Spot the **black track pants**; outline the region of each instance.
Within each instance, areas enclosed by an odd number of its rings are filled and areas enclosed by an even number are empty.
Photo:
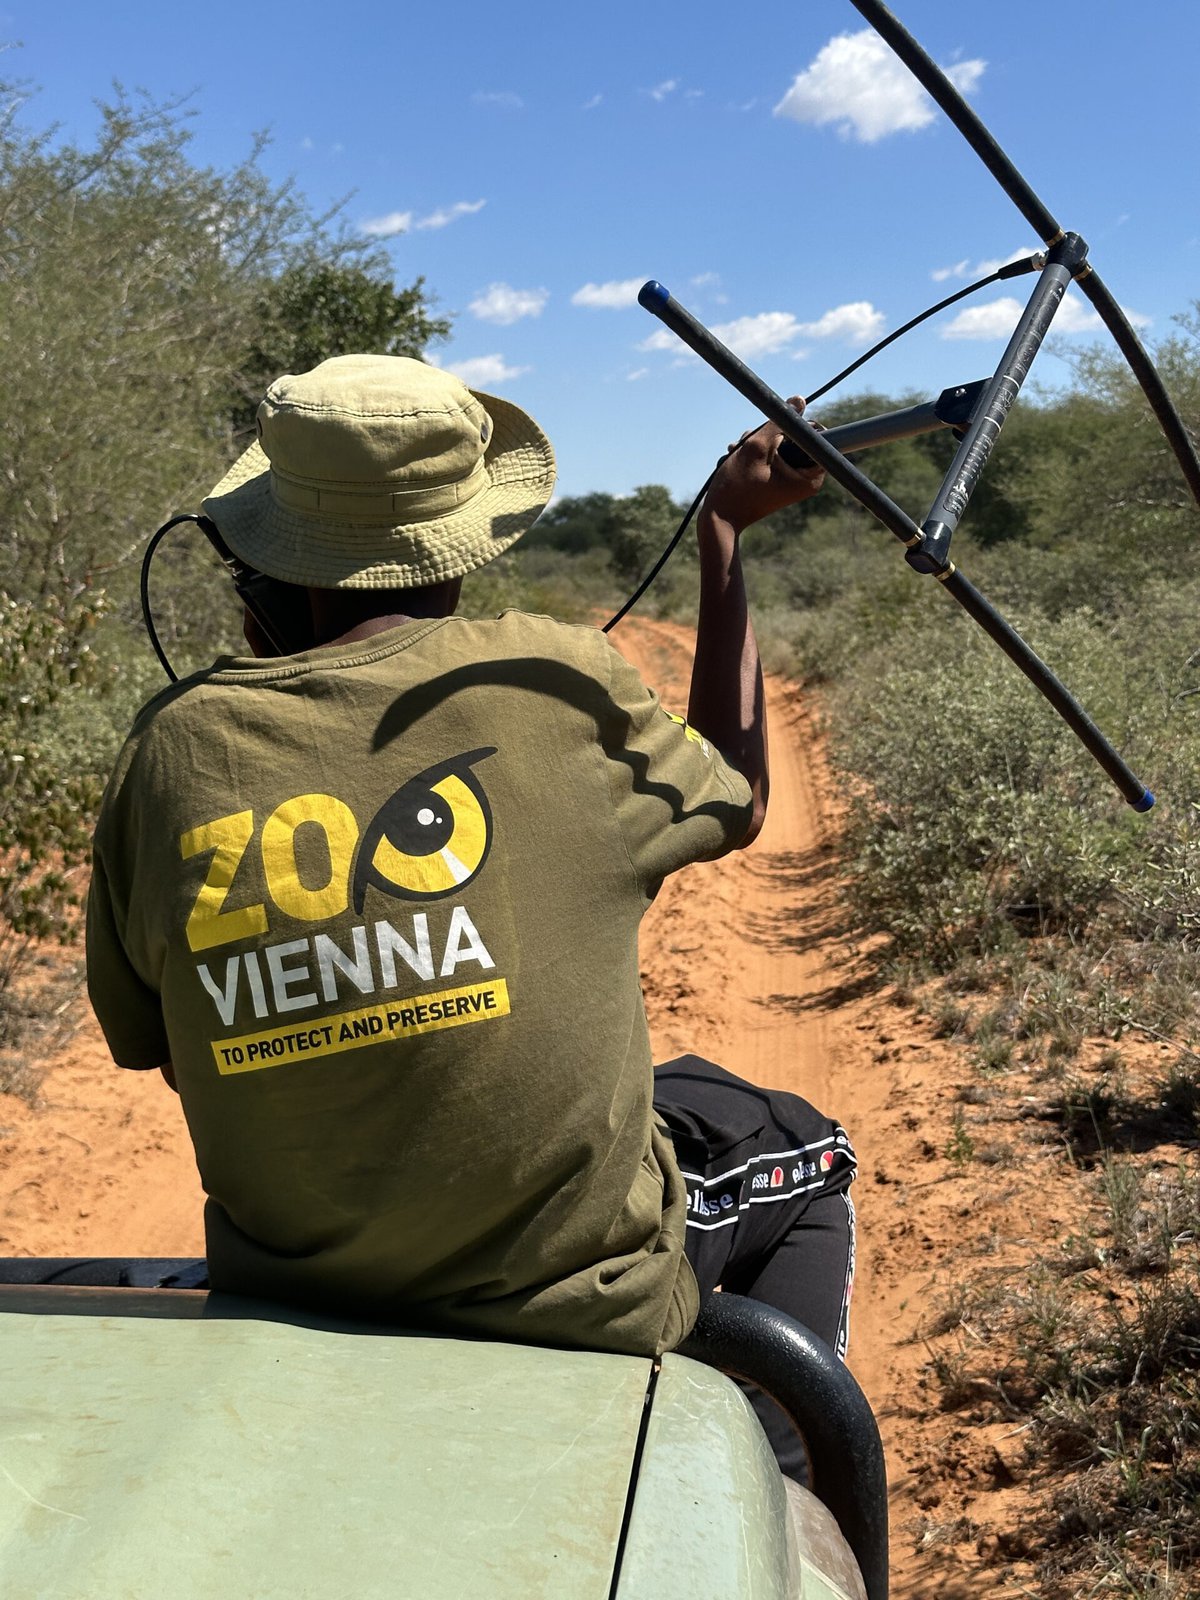
[[[757,1087],[699,1057],[688,1054],[655,1068],[655,1108],[668,1126],[689,1193],[686,1250],[704,1298],[718,1287],[763,1301],[787,1313],[820,1336],[843,1358],[846,1350],[855,1255],[854,1208],[848,1191],[856,1171],[855,1157],[843,1128],[796,1095]],[[783,1413],[758,1390],[746,1388],[784,1472],[807,1483],[807,1466],[802,1445]]]

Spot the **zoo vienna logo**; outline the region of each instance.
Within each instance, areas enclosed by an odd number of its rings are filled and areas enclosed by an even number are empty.
[[[474,767],[498,751],[484,746],[433,764],[409,779],[384,802],[361,835],[357,819],[345,801],[324,792],[284,800],[257,829],[252,810],[231,814],[185,832],[179,841],[183,860],[212,852],[186,922],[186,941],[195,955],[251,939],[254,947],[226,955],[223,967],[207,958],[196,965],[197,977],[226,1029],[247,1012],[260,1021],[337,1002],[351,989],[361,996],[394,993],[401,984],[450,978],[466,962],[490,972],[496,966],[465,905],[456,904],[430,924],[435,905],[474,881],[486,862],[493,838],[492,810]],[[215,1063],[222,1073],[250,1071],[300,1056],[327,1055],[396,1037],[508,1015],[509,1001],[506,980],[498,979],[312,1018],[305,1024],[212,1040]],[[286,918],[309,924],[328,924],[352,907],[361,918],[370,888],[391,899],[430,906],[405,918],[403,931],[387,918],[271,943],[271,907]],[[257,836],[266,896],[230,907],[240,869]],[[317,829],[325,848],[313,847]]]

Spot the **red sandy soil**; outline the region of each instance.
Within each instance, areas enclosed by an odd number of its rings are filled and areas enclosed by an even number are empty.
[[[882,1422],[891,1480],[895,1594],[902,1600],[986,1594],[1025,1575],[1007,1563],[1009,1531],[1022,1525],[1019,1454],[1006,1430],[940,1412],[921,1331],[967,1240],[1031,1233],[1030,1185],[1002,1169],[964,1171],[945,1157],[958,1090],[971,1075],[960,1054],[871,983],[866,966],[836,931],[839,891],[834,852],[836,806],[813,711],[790,685],[770,682],[772,798],[766,827],[752,849],[670,879],[643,928],[642,965],[657,1058],[693,1048],[759,1083],[796,1090],[844,1122],[857,1148],[860,1253],[850,1359]],[[0,1255],[199,1255],[203,1248],[200,1190],[177,1100],[159,1076],[113,1069],[90,1014],[71,1046],[49,1065],[38,1110],[0,1095]],[[685,707],[690,636],[668,624],[639,622],[622,629],[621,645],[671,707]]]

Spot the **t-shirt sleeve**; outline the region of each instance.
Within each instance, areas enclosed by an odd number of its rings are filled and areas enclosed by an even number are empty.
[[[680,717],[665,710],[634,669],[609,646],[609,704],[604,741],[618,823],[643,892],[652,897],[665,875],[695,861],[717,857],[736,847],[745,836],[752,818],[753,802],[749,784],[708,741]]]
[[[156,1069],[171,1060],[159,997],[140,977],[128,955],[103,856],[98,848],[94,854],[93,873],[87,904],[86,933],[87,978],[89,996],[115,1062],[122,1067],[140,1070]]]

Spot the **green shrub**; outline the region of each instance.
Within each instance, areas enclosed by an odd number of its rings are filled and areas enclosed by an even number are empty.
[[[1187,668],[1181,641],[1144,617],[1115,623],[1084,610],[1050,623],[1031,611],[1025,621],[1034,642],[1132,763],[1147,767],[1162,793],[1161,806],[1147,819],[1125,807],[1097,765],[1010,662],[964,616],[945,612],[908,637],[902,653],[889,644],[865,655],[837,693],[832,710],[836,756],[851,780],[848,851],[855,905],[865,929],[888,933],[897,951],[921,955],[947,969],[967,954],[1002,950],[1020,935],[1062,932],[1078,937],[1094,925],[1102,909],[1123,919],[1131,933],[1191,928],[1190,872],[1194,871],[1196,809],[1185,786],[1200,759],[1200,733],[1182,719],[1177,694]]]
[[[20,1055],[27,1042],[49,1031],[61,999],[56,973],[42,971],[36,959],[42,942],[72,943],[77,934],[81,867],[88,857],[92,822],[102,786],[92,763],[65,761],[57,713],[73,699],[80,700],[97,677],[97,662],[89,641],[99,608],[85,597],[65,604],[58,600],[20,601],[0,591],[0,1087],[31,1093],[37,1084]]]

